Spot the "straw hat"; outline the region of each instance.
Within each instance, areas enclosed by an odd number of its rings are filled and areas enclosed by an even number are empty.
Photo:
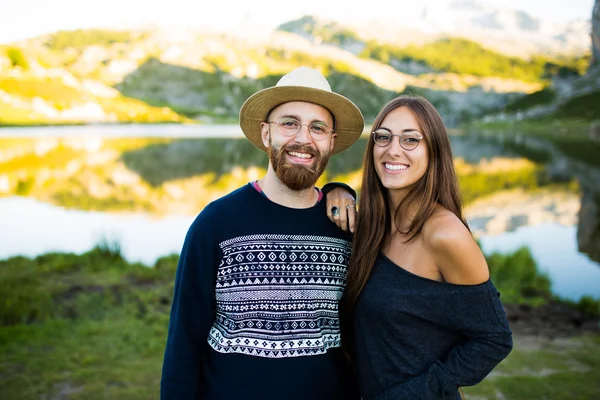
[[[300,67],[283,76],[275,86],[264,89],[252,95],[245,101],[240,110],[240,125],[247,139],[261,150],[267,151],[262,141],[260,123],[265,121],[270,111],[281,104],[294,101],[301,101],[313,103],[324,107],[330,111],[334,117],[336,138],[332,154],[336,154],[350,147],[360,136],[364,127],[364,119],[360,110],[354,103],[345,97],[333,92],[326,78],[317,70],[305,67]]]

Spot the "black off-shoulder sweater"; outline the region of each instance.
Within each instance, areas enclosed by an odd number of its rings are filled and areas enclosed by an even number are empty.
[[[408,272],[380,253],[369,279],[357,302],[354,321],[355,345],[360,388],[364,400],[378,399],[410,400],[431,399],[459,399],[458,387],[477,384],[487,376],[497,364],[507,356],[512,348],[512,336],[498,292],[490,280],[478,285],[457,285],[427,279]]]

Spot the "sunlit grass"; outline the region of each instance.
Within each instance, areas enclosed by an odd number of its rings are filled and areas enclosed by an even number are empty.
[[[55,78],[26,78],[0,77],[0,90],[22,101],[28,102],[30,108],[35,98],[46,101],[45,106],[53,109],[56,115],[45,115],[40,111],[33,111],[13,105],[0,106],[0,125],[24,125],[39,124],[80,123],[86,121],[72,117],[63,117],[59,113],[72,107],[90,103],[98,104],[109,118],[106,122],[126,122],[149,123],[182,122],[196,122],[192,120],[182,116],[168,107],[155,107],[140,100],[126,97],[120,95],[108,98],[96,97],[72,85],[68,85]]]
[[[9,104],[4,103],[0,101],[0,127],[3,125],[33,125],[43,123],[47,118],[41,114],[29,109],[19,108]]]

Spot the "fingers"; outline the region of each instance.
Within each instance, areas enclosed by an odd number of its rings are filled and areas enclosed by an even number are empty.
[[[356,205],[354,202],[352,202],[346,205],[345,204],[343,211],[340,212],[338,216],[336,216],[334,221],[339,228],[345,231],[348,231],[353,233],[356,225],[357,214]]]
[[[329,207],[327,212],[329,219],[333,222],[339,227],[341,228],[340,221],[340,216],[342,212],[340,208],[336,205],[331,205],[333,206]]]
[[[350,232],[354,233],[356,225],[357,215],[357,211],[355,206],[351,207],[347,207],[348,224]]]
[[[333,197],[328,195],[327,197],[326,195],[326,209],[327,215],[330,220],[335,223],[336,221],[333,211],[337,208],[339,211],[339,207],[336,206],[337,199]]]
[[[348,229],[348,221],[347,210],[348,209],[344,208],[339,217],[339,222],[338,227],[344,231],[347,231]]]
[[[354,232],[356,221],[356,203],[354,197],[342,189],[337,188],[326,195],[326,210],[328,218],[340,228],[345,231]]]

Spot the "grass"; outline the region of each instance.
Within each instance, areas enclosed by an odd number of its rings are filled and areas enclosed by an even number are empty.
[[[0,341],[11,340],[10,345],[2,345],[3,361],[0,365],[0,397],[7,399],[18,399],[25,400],[56,396],[67,391],[68,395],[60,398],[93,400],[98,399],[158,399],[158,385],[164,345],[164,331],[155,329],[160,324],[146,319],[114,314],[99,320],[89,319],[75,322],[55,321],[41,326],[22,326],[4,329]],[[163,323],[167,324],[168,320],[164,318]]]
[[[510,355],[481,383],[475,387],[463,388],[468,399],[472,398],[494,400],[529,400],[536,399],[559,400],[590,400],[600,398],[600,383],[597,378],[597,372],[600,368],[600,336],[596,335],[558,340],[548,340],[533,344],[529,338],[515,337],[515,346]]]
[[[162,360],[167,331],[172,290],[178,256],[172,255],[158,259],[152,268],[138,263],[129,263],[122,257],[119,243],[103,240],[95,248],[84,254],[48,253],[35,258],[15,257],[0,261],[0,390],[0,398],[26,400],[59,398],[73,400],[137,400],[158,399]],[[468,395],[489,399],[593,399],[600,395],[594,374],[600,367],[600,339],[597,335],[543,343],[527,343],[528,338],[516,338],[515,349],[482,384],[464,390]],[[537,270],[528,250],[522,249],[512,254],[494,255],[490,267],[503,296],[509,288],[523,298],[532,295],[531,286],[535,287],[537,295],[549,293],[549,282]],[[599,305],[597,299],[585,303]]]
[[[158,388],[174,274],[177,261],[177,256],[160,258],[152,268],[127,262],[122,258],[118,244],[104,241],[92,250],[82,255],[51,253],[32,259],[17,257],[0,262],[0,296],[3,300],[0,310],[0,399],[37,399],[68,392],[64,399],[141,399],[158,398]]]

